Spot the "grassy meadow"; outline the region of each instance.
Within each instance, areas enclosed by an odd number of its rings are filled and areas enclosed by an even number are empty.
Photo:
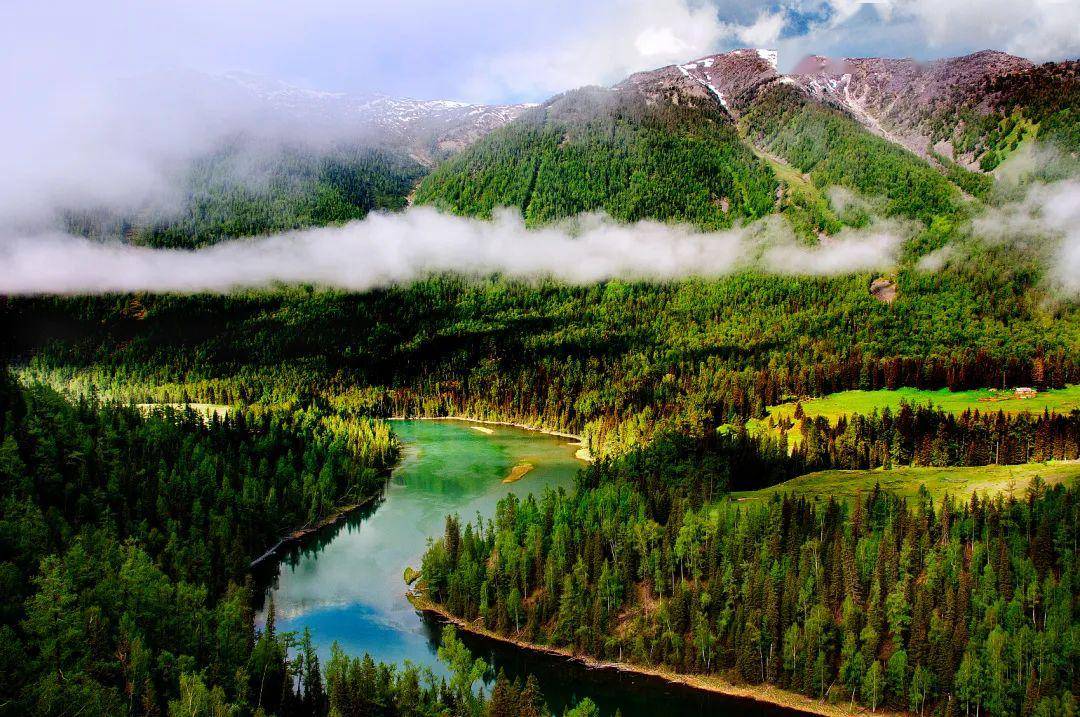
[[[945,411],[958,414],[970,409],[985,413],[1003,411],[1007,413],[1041,412],[1046,409],[1052,412],[1067,413],[1080,407],[1080,385],[1071,385],[1064,388],[1042,391],[1030,398],[1018,398],[1013,390],[981,389],[955,392],[944,389],[934,391],[911,388],[869,391],[857,390],[844,391],[802,401],[803,412],[809,417],[825,416],[832,424],[842,416],[854,414],[867,414],[887,407],[894,412],[905,402],[914,405],[931,404]],[[789,443],[794,446],[802,437],[794,417],[797,403],[790,402],[767,408],[768,418],[749,427],[754,431],[767,424],[769,417],[775,425],[788,418],[796,424],[789,432]]]
[[[965,499],[976,492],[981,495],[1010,494],[1020,497],[1024,495],[1035,476],[1040,476],[1047,485],[1065,484],[1074,485],[1080,478],[1080,461],[1054,461],[1056,462],[969,467],[907,467],[888,470],[827,470],[807,474],[766,489],[730,493],[730,499],[739,502],[755,502],[766,501],[774,494],[787,494],[827,500],[831,495],[843,500],[852,500],[858,492],[868,493],[877,483],[884,489],[904,498],[915,498],[923,485],[937,502],[946,494]]]

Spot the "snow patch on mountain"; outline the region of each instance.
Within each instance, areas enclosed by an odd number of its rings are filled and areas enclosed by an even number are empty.
[[[463,148],[485,134],[512,121],[534,104],[494,105],[480,105],[448,99],[421,100],[376,93],[356,94],[311,90],[246,73],[233,72],[225,75],[225,79],[274,111],[286,113],[301,121],[331,126],[389,143],[414,146],[422,158],[430,153],[451,152]]]

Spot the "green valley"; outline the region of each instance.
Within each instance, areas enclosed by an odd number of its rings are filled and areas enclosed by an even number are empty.
[[[641,717],[660,714],[778,717],[876,714],[942,717],[1074,716],[1080,707],[1080,292],[1076,61],[1035,62],[994,50],[931,60],[810,57],[796,64],[768,49],[741,48],[643,70],[683,40],[667,24],[668,11],[709,35],[723,8],[674,4],[610,47],[635,48],[621,83],[540,91],[550,79],[588,75],[609,46],[588,39],[540,62],[529,51],[475,63],[484,72],[453,87],[496,104],[311,89],[241,73],[183,76],[183,92],[105,113],[80,95],[76,120],[55,109],[15,159],[0,214],[0,715],[178,717]],[[316,77],[404,30],[360,4],[364,27],[342,19],[349,59],[305,44],[319,24],[297,15],[271,52],[292,77]],[[377,57],[387,82],[446,83],[461,30],[439,4],[407,19],[440,35]],[[780,8],[776,36],[851,19],[829,6],[819,19]],[[631,2],[608,25],[629,27],[640,20]]]

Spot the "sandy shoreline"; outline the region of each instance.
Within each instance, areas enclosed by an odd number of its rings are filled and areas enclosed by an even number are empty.
[[[451,416],[407,416],[400,415],[389,417],[385,420],[391,421],[414,420],[451,420],[490,425],[494,425],[511,427],[538,432],[575,441],[578,449],[575,453],[575,457],[584,462],[593,462],[593,457],[591,452],[581,436],[560,431],[553,430],[538,426],[506,421],[487,420],[455,415]]]
[[[662,679],[670,683],[708,692],[774,705],[804,713],[826,717],[852,717],[870,714],[870,710],[860,705],[828,704],[805,695],[769,685],[747,686],[734,684],[714,675],[697,675],[676,673],[668,669],[647,667],[621,662],[608,662],[581,655],[577,655],[566,649],[534,644],[496,633],[481,626],[464,620],[447,612],[442,606],[433,603],[418,592],[410,591],[407,596],[411,604],[419,611],[451,624],[468,633],[507,644],[526,651],[574,661],[590,669],[618,671]],[[881,717],[900,717],[906,714],[879,708],[874,714]]]

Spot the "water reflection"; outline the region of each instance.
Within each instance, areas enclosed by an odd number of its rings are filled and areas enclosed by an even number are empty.
[[[435,658],[442,625],[419,615],[405,599],[404,567],[418,567],[429,538],[443,533],[445,516],[456,512],[465,520],[474,520],[477,513],[490,518],[498,501],[509,492],[523,495],[550,487],[570,488],[582,463],[573,456],[576,449],[567,439],[501,426],[478,432],[473,424],[449,421],[401,421],[393,426],[407,447],[401,463],[390,478],[380,499],[357,510],[343,521],[305,539],[302,544],[286,550],[278,564],[269,560],[262,577],[275,602],[278,630],[310,630],[324,665],[335,640],[349,654],[370,653],[375,660],[398,663],[408,660],[445,676],[445,667]],[[619,709],[624,717],[664,714],[697,715],[750,715],[757,717],[794,714],[754,703],[714,696],[644,677],[587,669],[568,660],[523,653],[496,642],[463,634],[464,642],[493,666],[491,678],[501,668],[512,679],[535,673],[551,709],[557,714],[586,695],[593,699],[607,716]],[[521,480],[508,484],[501,482],[522,461],[534,466]]]

